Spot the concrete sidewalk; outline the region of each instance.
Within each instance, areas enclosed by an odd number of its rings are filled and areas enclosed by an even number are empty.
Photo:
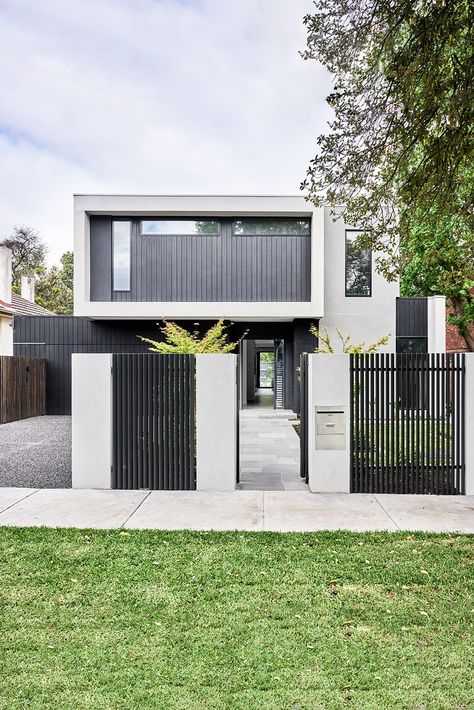
[[[228,530],[265,531],[311,531],[344,529],[353,531],[408,530],[474,533],[474,496],[453,497],[351,494],[312,494],[308,492],[253,491],[237,491],[233,493],[138,491],[0,488],[0,525],[95,528]]]

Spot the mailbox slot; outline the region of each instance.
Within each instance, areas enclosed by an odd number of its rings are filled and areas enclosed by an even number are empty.
[[[344,450],[346,447],[346,421],[347,417],[345,408],[340,406],[324,406],[315,406],[315,448],[321,450]]]
[[[340,435],[345,433],[345,416],[343,411],[321,412],[318,411],[316,415],[316,423],[317,427],[316,431],[317,435]]]

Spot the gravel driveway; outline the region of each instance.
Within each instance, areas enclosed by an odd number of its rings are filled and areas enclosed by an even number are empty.
[[[71,416],[41,416],[0,425],[0,486],[44,488],[71,488]]]

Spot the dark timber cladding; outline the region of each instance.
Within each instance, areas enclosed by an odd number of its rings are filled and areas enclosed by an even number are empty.
[[[465,360],[463,354],[377,354],[373,355],[351,355],[350,368],[352,400],[351,411],[351,491],[366,493],[465,494]]]
[[[232,219],[220,219],[219,233],[215,235],[160,235],[140,234],[140,219],[131,219],[131,290],[113,292],[112,287],[112,217],[90,216],[91,301],[95,301],[170,302],[298,302],[311,300],[311,236],[298,234],[280,235],[245,235],[232,233]]]
[[[428,337],[427,298],[397,298],[396,303],[396,335],[399,337]]]
[[[191,490],[196,489],[195,446],[195,359],[194,355],[116,354],[113,358],[113,455],[112,488],[124,489]]]

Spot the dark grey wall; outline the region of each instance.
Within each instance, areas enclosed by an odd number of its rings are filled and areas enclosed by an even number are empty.
[[[421,298],[397,298],[396,303],[396,337],[427,337],[428,333],[427,308],[427,298],[419,297]]]
[[[210,302],[309,301],[311,297],[311,236],[238,236],[232,234],[231,220],[221,220],[220,234],[216,236],[163,236],[139,234],[140,220],[132,220],[131,263],[131,292],[112,292],[111,281],[111,218],[91,216],[91,301],[165,301]]]

